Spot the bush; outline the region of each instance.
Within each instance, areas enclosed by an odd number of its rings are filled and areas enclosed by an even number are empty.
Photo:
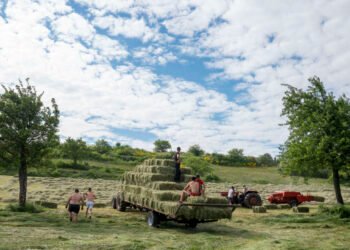
[[[212,173],[213,170],[210,164],[206,161],[201,158],[193,156],[194,155],[189,154],[184,158],[183,162],[186,167],[191,167],[195,174],[200,174],[201,176],[205,176]]]
[[[342,205],[337,205],[330,207],[328,207],[321,205],[319,207],[319,212],[321,213],[335,216],[339,218],[350,218],[350,207]]]
[[[14,212],[22,212],[35,213],[39,213],[44,211],[43,207],[39,206],[41,205],[36,205],[32,203],[27,203],[24,207],[20,206],[17,204],[10,204],[7,206],[7,210]]]
[[[210,182],[219,182],[220,180],[220,179],[217,175],[213,174],[209,174],[205,176],[205,181]]]

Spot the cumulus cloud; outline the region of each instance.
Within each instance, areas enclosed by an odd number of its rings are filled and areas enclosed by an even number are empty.
[[[308,76],[319,75],[329,89],[338,94],[350,94],[350,82],[347,76],[347,66],[350,61],[350,55],[348,51],[350,19],[346,11],[350,8],[349,1],[282,1],[272,4],[268,1],[218,1],[202,0],[174,1],[170,0],[134,1],[76,0],[76,6],[67,1],[43,1],[16,0],[8,2],[0,16],[0,77],[2,82],[12,82],[16,79],[30,77],[39,90],[44,90],[46,99],[55,97],[62,113],[60,131],[62,137],[84,137],[91,141],[104,137],[111,142],[120,142],[152,150],[152,141],[129,137],[118,129],[143,131],[170,141],[173,146],[181,145],[185,149],[190,145],[199,144],[207,151],[225,152],[231,148],[243,148],[246,154],[257,155],[267,152],[278,154],[278,146],[287,138],[287,130],[277,125],[283,121],[280,115],[284,90],[280,83],[289,83],[299,87],[306,87]],[[201,61],[207,69],[209,85],[181,78],[181,72],[172,72],[170,67],[167,75],[157,74],[157,67],[167,67],[167,62],[178,63],[192,58]],[[231,85],[223,92],[210,90],[210,86],[224,80]],[[127,39],[140,40],[140,45],[129,44]]]

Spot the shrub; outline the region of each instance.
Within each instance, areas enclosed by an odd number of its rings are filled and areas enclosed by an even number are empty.
[[[328,207],[321,205],[319,207],[319,212],[325,214],[332,215],[341,218],[350,218],[350,207],[342,205],[337,205],[330,207]]]
[[[17,204],[10,204],[7,206],[7,210],[14,212],[22,212],[35,213],[39,213],[44,211],[43,207],[39,206],[41,205],[36,205],[32,203],[26,203],[26,205],[24,207],[20,206]]]
[[[205,181],[210,182],[219,182],[220,180],[220,179],[217,175],[213,174],[209,174],[205,176]]]
[[[212,173],[213,170],[210,164],[206,161],[198,157],[188,154],[185,158],[183,162],[184,163],[186,167],[191,167],[195,174],[200,174],[201,176],[205,176]]]

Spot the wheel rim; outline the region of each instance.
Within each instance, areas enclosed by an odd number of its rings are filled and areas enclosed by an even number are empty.
[[[153,225],[154,217],[153,219],[153,214],[151,211],[148,215],[147,221],[149,226],[152,226]]]
[[[250,205],[252,205],[252,206],[257,204],[257,198],[256,197],[252,197],[250,200]]]

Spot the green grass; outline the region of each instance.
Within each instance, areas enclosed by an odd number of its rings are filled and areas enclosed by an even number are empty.
[[[70,223],[64,210],[61,208],[57,210],[46,210],[40,214],[24,213],[17,213],[2,209],[0,213],[0,226],[1,249],[132,249],[230,249],[346,249],[349,244],[350,228],[348,223],[334,223],[330,217],[322,215],[325,219],[321,220],[318,214],[300,215],[286,212],[276,211],[262,215],[254,214],[248,209],[238,208],[232,220],[225,220],[218,222],[198,225],[197,229],[188,229],[183,225],[172,222],[166,222],[158,228],[150,228],[145,221],[145,214],[137,211],[131,211],[123,213],[107,208],[94,210],[94,217],[91,222],[80,215],[80,221],[76,224]],[[12,240],[14,235],[21,240],[16,241]]]

